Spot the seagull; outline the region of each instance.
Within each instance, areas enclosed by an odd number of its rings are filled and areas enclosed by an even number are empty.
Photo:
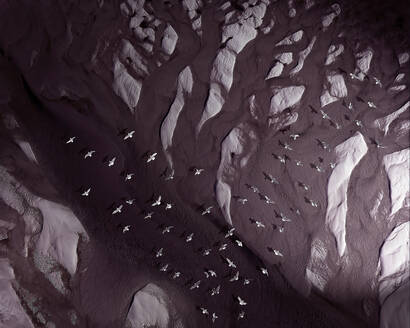
[[[293,139],[294,141],[301,136],[300,135],[300,134],[291,134],[289,137]]]
[[[245,313],[246,312],[243,311],[239,312],[238,316],[238,320],[243,319],[245,315]]]
[[[127,175],[126,173],[125,180],[126,181],[131,180],[134,175],[134,173],[128,173]]]
[[[166,272],[169,266],[169,264],[166,264],[160,268],[161,273],[162,272]]]
[[[237,201],[243,205],[248,201],[247,198],[238,198]]]
[[[227,246],[226,242],[225,244],[223,244],[219,247],[219,251],[226,250]]]
[[[168,210],[172,208],[172,204],[170,203],[166,203],[165,210]]]
[[[178,278],[179,276],[180,278],[181,273],[179,272],[175,272],[172,277],[174,279]]]
[[[91,158],[92,156],[96,151],[94,150],[90,150],[92,151],[89,151],[85,154],[84,159]]]
[[[234,226],[233,228],[229,229],[227,233],[225,234],[225,238],[228,238],[232,236],[234,231],[235,231],[235,230]]]
[[[170,232],[173,227],[174,229],[174,226],[170,225],[172,226],[168,226],[163,229],[162,234],[169,233]]]
[[[347,108],[351,111],[353,111],[353,106],[351,102],[349,102],[347,106]]]
[[[243,285],[249,285],[251,280],[247,278],[244,278]]]
[[[134,133],[135,133],[135,130],[133,130],[129,132],[124,136],[123,140],[131,139],[132,138]]]
[[[201,215],[203,216],[207,214],[210,214],[211,212],[211,208],[212,210],[213,206],[210,206],[208,207],[203,211]]]
[[[285,142],[283,146],[284,148],[284,149],[292,151],[293,150],[291,146]]]
[[[336,163],[331,163],[329,164],[332,170],[333,169],[336,167]]]
[[[117,157],[113,157],[108,163],[108,167],[112,167],[114,165],[116,158]]]
[[[320,110],[321,116],[322,114],[322,119],[330,119],[330,118],[327,113],[326,113],[322,110]]]
[[[192,241],[192,239],[194,235],[194,233],[189,234],[186,238],[186,242],[188,242]]]
[[[122,233],[123,232],[124,233],[129,231],[130,225],[126,225],[123,229]]]
[[[263,274],[267,276],[269,275],[268,272],[269,271],[265,268],[260,268],[262,273]]]
[[[218,295],[220,292],[220,285],[218,285],[218,286],[212,289],[211,290],[211,296]]]
[[[151,219],[153,214],[154,214],[154,212],[151,212],[147,213],[144,217],[144,219]]]
[[[212,323],[216,322],[214,321],[219,317],[214,313],[212,313]]]
[[[120,213],[121,213],[123,206],[124,205],[119,205],[117,208],[116,207],[112,213],[112,215],[114,215]]]
[[[273,251],[276,256],[284,257],[283,256],[283,254],[278,250],[274,249]]]
[[[265,180],[268,180],[270,183],[275,184],[279,184],[279,183],[276,178],[275,178],[270,174],[263,172],[264,176],[265,176]]]
[[[280,162],[284,164],[286,164],[286,158],[282,156],[278,155],[277,157]]]
[[[213,277],[217,277],[217,275],[215,271],[210,269],[207,271],[210,276]]]
[[[313,168],[318,172],[323,172],[323,169],[319,166],[315,164],[312,164],[312,168]]]
[[[318,206],[317,202],[315,202],[312,200],[308,199],[308,201],[311,205],[313,207],[318,207]]]
[[[264,195],[265,203],[268,204],[274,204],[276,203],[272,200],[266,195]]]
[[[205,315],[209,315],[209,313],[207,309],[202,307],[200,309],[202,314]]]
[[[194,171],[194,175],[199,175],[205,170],[202,168],[195,168]]]
[[[359,120],[354,120],[355,124],[360,127],[363,127],[362,122]]]
[[[291,219],[289,219],[282,213],[280,213],[281,220],[284,222],[291,222]]]
[[[243,247],[243,244],[240,240],[236,239],[235,241],[239,247]]]
[[[228,258],[226,258],[227,264],[228,262],[228,267],[231,267],[236,268],[236,266],[233,261]]]
[[[172,170],[169,175],[165,177],[166,182],[167,181],[175,179],[174,178],[174,170]]]
[[[157,152],[153,153],[150,155],[149,156],[146,162],[147,163],[148,163],[155,160],[156,158],[157,153],[155,153]]]
[[[279,231],[281,234],[284,230],[284,227],[279,227]]]
[[[91,188],[89,188],[83,192],[82,195],[83,196],[87,197],[87,195],[88,197],[91,190]]]
[[[159,196],[157,200],[152,204],[152,207],[156,206],[160,206],[161,204],[161,198],[163,197]]]
[[[376,85],[379,85],[379,87],[382,87],[382,83],[381,83],[380,79],[376,78],[378,77],[373,77],[374,80]]]
[[[303,166],[303,164],[300,160],[296,160],[295,162],[297,166]]]
[[[202,280],[199,280],[195,282],[190,288],[190,290],[197,289],[199,288],[201,281]]]
[[[310,187],[304,183],[303,182],[299,182],[299,186],[301,187],[306,191],[308,191]]]
[[[376,106],[373,102],[369,101],[367,103],[370,108],[378,108]]]
[[[74,137],[70,137],[66,142],[66,144],[68,144],[73,143],[76,138],[75,135]]]
[[[163,256],[163,248],[160,248],[156,253],[156,258],[158,258],[162,256]]]
[[[211,250],[212,249],[205,249],[203,252],[203,256],[208,256],[210,254]]]
[[[255,193],[259,193],[259,189],[255,186],[250,186],[249,188]]]
[[[238,300],[240,306],[244,306],[248,304],[239,296],[237,296],[237,300]]]
[[[239,279],[239,271],[237,271],[235,275],[228,281],[232,282],[240,280]]]
[[[130,200],[126,200],[126,203],[129,205],[133,205],[133,204],[135,200],[136,199],[128,199]]]
[[[259,228],[265,228],[265,226],[262,222],[258,221],[255,221],[255,223],[258,229]]]

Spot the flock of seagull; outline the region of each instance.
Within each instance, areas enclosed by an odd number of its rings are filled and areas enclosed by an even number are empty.
[[[246,184],[246,187],[254,193],[258,194],[260,199],[270,206],[276,203],[267,195],[262,194],[257,186]],[[240,277],[240,273],[234,261],[227,257],[223,257],[229,269],[236,270],[235,274],[229,278],[229,282],[239,281]],[[171,210],[175,204],[165,202],[160,194],[151,204],[152,209],[164,205],[165,210]],[[230,239],[239,247],[245,246],[242,241],[234,236],[235,228],[231,227],[225,234],[225,240]],[[159,272],[172,273],[172,279],[177,279],[181,277],[182,273],[176,270],[170,270],[168,263],[159,266]],[[197,307],[203,315],[209,316],[213,324],[219,316],[214,312],[210,313],[209,310],[202,306]],[[286,165],[291,160],[287,154],[281,155],[273,154],[271,155],[282,164]],[[324,120],[329,120],[332,126],[337,129],[341,128],[339,124],[334,122],[327,113],[320,110],[320,114]],[[266,172],[262,172],[266,180],[273,185],[279,185],[278,179]],[[207,290],[212,297],[220,294],[221,290],[221,284]],[[318,145],[325,151],[331,151],[330,145],[320,139],[316,139]],[[283,224],[293,221],[284,214],[275,211],[276,217],[280,218]],[[289,142],[279,141],[279,145],[286,151],[294,151],[292,146]],[[204,271],[206,280],[218,276],[214,270],[208,269]],[[250,222],[260,229],[266,228],[265,224],[261,221],[250,218]],[[156,160],[157,154],[158,153],[154,152],[146,155],[146,164]],[[96,152],[95,150],[87,150],[83,156],[84,160],[91,159]],[[162,235],[173,232],[171,231],[175,228],[172,224],[164,227],[161,231]],[[246,301],[238,295],[234,295],[239,306],[243,307],[247,305]],[[202,281],[200,278],[190,286],[188,290],[194,290],[200,287]],[[310,163],[310,166],[319,173],[325,172],[324,168],[314,163]],[[114,208],[111,214],[116,215],[121,213],[124,206],[125,205],[121,204]],[[228,243],[222,242],[216,247],[219,252],[225,251],[228,247]],[[236,201],[244,205],[248,202],[248,199],[240,196],[233,196]],[[315,208],[319,206],[318,202],[308,198],[305,195],[305,201]],[[203,207],[201,214],[202,216],[210,214],[213,206]],[[195,176],[201,175],[204,171],[204,168],[194,168],[191,173]],[[161,258],[164,254],[164,248],[159,248],[155,253],[155,258]],[[132,139],[135,132],[134,130],[125,134],[122,140]],[[294,133],[289,135],[289,138],[294,141],[301,137],[302,133]],[[297,184],[306,191],[310,191],[310,186],[300,181]],[[202,251],[202,256],[209,256],[214,248],[207,248]],[[279,250],[268,247],[269,250],[277,256],[283,257],[283,255]],[[124,178],[125,182],[133,179],[134,173],[125,173]],[[93,187],[89,187],[80,194],[84,197],[88,197]],[[185,242],[190,243],[194,237],[194,232],[185,236]],[[144,219],[150,219],[154,216],[154,211],[145,212]],[[116,157],[112,157],[107,164],[108,167],[113,167],[116,161]],[[73,144],[76,140],[76,136],[68,137],[66,144]],[[243,285],[249,285],[253,279],[242,277]],[[259,267],[262,275],[269,276],[268,270],[264,267]],[[238,320],[245,318],[245,311],[241,310],[238,314]],[[122,228],[123,233],[129,232],[131,227],[129,224]],[[293,160],[297,166],[301,167],[305,164],[300,160]],[[124,202],[130,206],[134,203],[135,199],[128,199]],[[350,101],[346,106],[350,110],[354,109]],[[301,215],[299,209],[290,209],[298,215]],[[358,128],[362,126],[361,121],[354,121]],[[368,106],[372,108],[377,107],[372,103],[368,101]],[[279,232],[284,232],[284,225],[279,226]],[[335,168],[335,163],[329,163],[331,169]],[[165,179],[169,180],[173,179],[173,173]],[[311,105],[312,112],[318,113]],[[377,148],[382,146],[375,141]],[[273,223],[274,230],[278,227]]]
[[[240,280],[240,273],[234,261],[228,257],[224,257],[227,267],[236,271],[228,281],[232,283]],[[159,266],[159,272],[172,273],[172,279],[179,279],[182,275],[181,271],[175,270],[171,271],[168,262]],[[173,204],[164,202],[162,196],[160,195],[155,198],[151,204],[151,208],[158,207],[164,205],[165,210],[169,210],[173,208]],[[202,314],[209,317],[213,324],[219,316],[214,312],[210,313],[209,310],[202,306],[197,306]],[[218,285],[208,290],[210,296],[220,295],[222,285]],[[205,269],[204,274],[206,279],[217,278],[217,273],[211,269]],[[165,252],[163,246],[155,251],[155,258],[159,259],[164,256]],[[229,245],[225,242],[221,242],[216,248],[218,252],[226,251]],[[235,228],[231,228],[224,234],[224,239],[227,240],[234,236]],[[203,216],[210,214],[214,206],[204,206],[201,215]],[[95,150],[88,150],[83,157],[84,160],[91,159],[96,152]],[[161,234],[171,233],[175,226],[169,225],[162,228]],[[157,153],[155,152],[147,155],[146,163],[150,163],[156,159]],[[111,214],[116,215],[122,212],[124,205],[121,204],[114,208]],[[189,286],[189,290],[199,289],[202,280],[200,279]],[[237,302],[240,307],[246,306],[247,302],[237,294],[236,297]],[[192,173],[195,176],[201,175],[205,170],[202,168],[193,168]],[[89,187],[80,194],[84,197],[89,197],[93,187]],[[202,250],[202,256],[209,256],[214,248],[207,248]],[[194,233],[189,233],[185,238],[185,242],[190,243],[194,237]],[[150,211],[145,213],[144,219],[150,219],[154,216],[154,211]],[[131,139],[136,131],[131,131],[124,136],[123,140]],[[238,320],[245,318],[245,310],[240,310],[237,316]],[[112,157],[108,162],[108,167],[115,166],[116,157]],[[125,182],[131,180],[135,174],[128,172],[125,176]],[[243,285],[249,285],[253,279],[242,277]],[[73,144],[76,140],[76,136],[67,138],[66,144]],[[234,238],[234,243],[240,247],[244,246],[243,242],[238,238]],[[260,269],[263,275],[269,276],[267,268],[261,267]],[[122,228],[123,233],[129,232],[131,227],[129,224]],[[130,206],[134,203],[135,199],[128,199],[124,202]],[[257,220],[256,225],[259,227],[265,227],[262,223]]]

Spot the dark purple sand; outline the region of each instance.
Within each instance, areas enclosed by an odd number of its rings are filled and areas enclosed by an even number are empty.
[[[327,3],[319,4],[306,15],[301,7],[296,18],[288,20],[286,2],[275,3],[276,24],[272,32],[253,41],[238,55],[233,86],[218,120],[208,121],[196,141],[194,131],[203,109],[208,90],[207,81],[219,40],[216,6],[209,4],[202,10],[203,30],[202,42],[192,30],[188,19],[177,1],[170,10],[160,1],[151,1],[157,17],[172,21],[179,36],[176,53],[144,81],[141,96],[134,116],[114,93],[109,82],[112,56],[119,28],[124,38],[129,32],[118,10],[119,3],[106,3],[99,9],[92,2],[76,3],[0,1],[1,91],[2,109],[13,113],[34,150],[47,183],[30,182],[33,192],[57,198],[73,210],[89,234],[91,241],[85,248],[80,248],[78,273],[69,302],[80,312],[80,327],[119,327],[123,323],[133,294],[149,282],[154,282],[168,293],[188,327],[208,327],[212,323],[195,308],[200,304],[219,315],[214,327],[377,327],[378,317],[364,318],[358,306],[368,291],[340,291],[341,299],[325,300],[314,292],[307,298],[300,295],[295,285],[304,293],[304,274],[309,252],[310,235],[324,224],[298,193],[293,181],[302,180],[317,189],[326,185],[329,173],[317,177],[307,165],[303,171],[281,166],[270,154],[281,149],[278,142],[291,133],[303,132],[307,138],[295,144],[295,151],[305,163],[316,162],[319,155],[327,166],[333,155],[320,150],[311,140],[317,138],[326,140],[333,148],[359,129],[352,124],[353,118],[370,122],[383,113],[360,110],[361,103],[354,103],[359,110],[347,122],[341,102],[329,105],[326,112],[344,127],[339,132],[320,119],[320,115],[310,113],[309,104],[318,109],[323,77],[322,63],[332,39],[336,37],[333,25],[320,37],[297,80],[307,86],[301,107],[299,120],[286,132],[272,131],[256,126],[262,141],[246,173],[232,187],[232,194],[256,198],[244,185],[249,183],[264,187],[283,210],[291,215],[290,208],[300,208],[304,216],[297,219],[290,235],[273,230],[264,238],[249,222],[248,217],[272,216],[264,204],[232,209],[237,234],[249,247],[239,248],[229,239],[227,251],[217,252],[227,227],[220,211],[214,210],[211,216],[201,216],[201,205],[216,204],[214,196],[215,178],[219,163],[221,141],[236,124],[249,114],[244,105],[248,96],[254,93],[267,101],[259,107],[269,107],[269,86],[276,84],[284,86],[290,83],[285,79],[265,81],[264,77],[279,49],[273,45],[294,30],[303,28],[309,38],[318,32],[319,20]],[[389,5],[385,2],[363,1],[359,4],[346,2],[335,26],[345,26],[347,44],[357,39],[376,42],[375,66],[388,72],[390,63],[382,56],[393,48],[408,49],[408,9],[399,4]],[[181,114],[174,137],[173,160],[178,164],[173,181],[166,181],[160,175],[167,166],[161,151],[159,135],[160,125],[175,95],[175,81],[180,71],[189,64],[195,73],[193,92]],[[281,246],[285,253],[295,252],[297,265],[283,264],[267,251],[269,241]],[[228,257],[238,265],[241,276],[253,279],[251,285],[243,286],[241,281],[232,283],[225,279],[233,273],[220,255]],[[156,209],[152,220],[143,220],[145,213],[151,211],[151,203],[159,195],[175,204],[172,210]],[[96,46],[102,39],[113,43],[105,52],[98,55],[98,65],[91,65],[90,60]],[[368,174],[383,153],[383,148],[372,161],[362,162],[353,176]],[[121,215],[111,216],[113,208],[128,198],[136,198],[136,205],[125,207]],[[168,262],[171,269],[183,271],[180,279],[172,281],[170,273],[160,273],[158,268]],[[261,172],[266,170],[282,178],[278,187],[268,185]],[[235,298],[237,294],[247,301],[245,320],[237,321],[237,314],[241,310]],[[375,230],[369,243],[378,247],[386,236]],[[155,150],[159,153],[155,162],[145,165],[144,153]],[[349,72],[354,69],[354,58],[346,58],[339,68]],[[58,295],[47,295],[51,310],[59,311]],[[409,95],[405,92],[391,100],[392,108],[397,108]],[[123,142],[122,129],[137,130],[132,140]],[[83,160],[80,152],[89,148],[96,150],[94,158]],[[195,178],[189,171],[192,166],[204,167],[207,171]],[[404,148],[402,144],[387,140],[389,153]],[[205,279],[204,268],[213,268],[218,274],[217,278]],[[116,166],[109,169],[103,158],[117,156]],[[211,298],[208,290],[221,284],[221,295]],[[15,159],[16,170],[30,172],[21,159]],[[175,225],[174,232],[163,236],[160,231],[167,225]],[[200,278],[203,282],[198,290],[190,291],[189,285]],[[29,67],[33,48],[39,52],[35,66]],[[62,84],[73,93],[62,97],[57,90]],[[360,96],[376,98],[385,96],[362,90]],[[165,248],[165,255],[158,260],[153,256],[159,247]],[[324,192],[318,199],[321,211],[327,207]],[[296,53],[307,46],[307,39],[291,49]],[[124,183],[124,171],[136,173],[131,181]],[[92,186],[91,197],[81,197],[82,189]],[[213,247],[212,256],[203,257],[200,250]],[[76,135],[77,141],[68,147],[64,144],[67,138]],[[193,242],[186,244],[185,235],[195,232]],[[262,276],[260,266],[269,268],[269,277]],[[367,137],[379,137],[376,130],[367,132]],[[122,234],[122,228],[131,224],[130,233]],[[356,206],[353,199],[349,204],[349,211],[354,211]],[[61,319],[57,327],[72,326]],[[273,216],[269,222],[279,225],[279,219]],[[71,41],[66,27],[69,21],[71,25]],[[375,270],[376,257],[370,267],[363,270]],[[153,66],[158,54],[149,59]],[[158,36],[154,48],[160,46]],[[360,274],[361,268],[351,274]]]

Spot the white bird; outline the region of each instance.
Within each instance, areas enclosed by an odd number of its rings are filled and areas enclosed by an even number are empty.
[[[282,222],[291,222],[291,219],[287,218],[286,216],[281,213],[281,218]]]
[[[243,245],[242,241],[241,241],[237,239],[235,240],[236,244],[240,247],[243,247]]]
[[[281,234],[284,230],[284,227],[279,227],[279,231]]]
[[[133,205],[133,204],[135,200],[136,199],[128,199],[130,200],[126,200],[126,203],[129,205]]]
[[[255,193],[259,193],[259,189],[255,186],[250,186],[249,188]]]
[[[129,231],[130,227],[130,225],[126,225],[123,229],[122,233],[123,232],[124,233]]]
[[[226,242],[225,244],[223,244],[219,247],[219,251],[226,250],[227,246]]]
[[[76,138],[75,135],[74,137],[70,137],[66,142],[66,144],[68,144],[73,143]]]
[[[243,285],[249,285],[251,281],[250,279],[246,278],[244,278]]]
[[[156,253],[156,258],[158,258],[162,256],[163,256],[163,248],[160,248]]]
[[[275,249],[273,250],[275,255],[278,256],[283,257],[283,254],[278,250]]]
[[[96,151],[94,150],[90,150],[92,151],[89,151],[85,154],[84,159],[91,158]]]
[[[265,177],[265,179],[269,181],[270,183],[275,184],[279,184],[279,183],[276,178],[275,178],[270,174],[268,173],[264,173]]]
[[[228,267],[231,267],[236,268],[236,266],[233,261],[228,258],[225,258],[227,263],[228,263]]]
[[[303,164],[300,160],[296,160],[295,162],[297,166],[303,166]]]
[[[211,296],[218,295],[220,292],[220,285],[218,285],[218,286],[212,289],[211,290]]]
[[[320,110],[321,116],[322,114],[322,119],[330,119],[330,118],[327,113],[326,113],[322,110]]]
[[[238,316],[238,320],[243,319],[245,315],[245,313],[246,312],[243,311],[239,312]]]
[[[172,203],[166,203],[165,210],[168,210],[172,208]]]
[[[189,234],[186,238],[186,242],[191,242],[193,238],[194,234],[195,233],[193,233]]]
[[[263,274],[267,276],[269,275],[268,272],[269,271],[265,268],[260,268],[262,273]]]
[[[239,271],[237,271],[233,277],[228,281],[232,282],[240,280],[239,279]]]
[[[244,306],[248,304],[239,296],[237,296],[237,300],[238,300],[240,306]]]
[[[134,175],[134,173],[128,173],[127,175],[126,173],[125,180],[126,181],[131,180]]]
[[[318,207],[318,206],[317,202],[313,202],[315,201],[308,199],[310,200],[308,200],[312,207]]]
[[[214,321],[219,317],[214,313],[212,313],[212,323],[216,322]]]
[[[123,206],[124,205],[119,205],[117,208],[116,207],[112,213],[112,215],[114,215],[120,213],[121,213]]]
[[[217,277],[217,275],[215,271],[210,269],[207,271],[210,276],[213,277]]]
[[[205,315],[209,315],[209,313],[207,309],[202,307],[200,309],[202,314]]]
[[[290,150],[293,150],[291,146],[285,142],[283,146],[284,149],[292,151]]]
[[[307,191],[311,188],[309,186],[302,182],[299,182],[299,186],[301,187],[306,191]]]
[[[82,195],[83,196],[87,197],[87,195],[88,197],[91,190],[91,188],[89,188],[83,192]]]
[[[370,108],[378,108],[376,106],[373,102],[369,101],[367,103]]]
[[[136,132],[133,130],[129,132],[124,136],[123,140],[131,139],[133,136],[133,134]]]
[[[269,196],[265,195],[264,194],[264,199],[266,204],[274,204],[276,203],[272,200],[271,200]]]
[[[286,158],[282,156],[278,155],[277,157],[280,162],[284,164],[286,163]]]
[[[161,194],[157,199],[152,205],[152,207],[159,206],[161,205],[161,198],[162,200]]]
[[[373,77],[374,80],[376,85],[379,85],[379,87],[382,87],[382,83],[381,83],[380,79],[376,78],[378,77]]]
[[[330,163],[329,164],[332,170],[333,169],[334,169],[336,165],[337,164],[332,162]]]
[[[209,273],[206,271],[204,271],[204,274],[207,280],[209,277]]]
[[[354,122],[357,126],[362,127],[363,126],[361,121],[359,120],[354,120]]]
[[[116,158],[117,157],[113,157],[110,161],[109,159],[108,166],[109,167],[111,167],[115,164]]]
[[[349,75],[352,80],[355,79],[359,79],[359,77],[353,73],[349,73]]]
[[[205,249],[203,252],[203,256],[208,256],[210,254],[211,250],[212,249]]]
[[[259,228],[265,228],[265,225],[263,223],[259,221],[255,221],[256,226]]]
[[[210,214],[211,212],[211,208],[212,210],[213,206],[210,206],[208,207],[203,211],[201,215],[203,216],[207,214]]]
[[[175,272],[172,277],[174,279],[178,278],[179,276],[180,278],[181,273],[179,272]]]
[[[151,219],[153,214],[154,214],[154,212],[151,212],[147,213],[144,217],[144,219]]]
[[[169,266],[169,264],[166,264],[160,268],[161,273],[162,272],[166,272]]]
[[[169,233],[171,230],[172,229],[175,227],[171,225],[172,226],[168,226],[163,229],[162,234]]]
[[[157,155],[156,151],[155,153],[153,153],[150,155],[149,156],[146,162],[148,163],[155,160]]]
[[[202,168],[195,168],[194,171],[194,175],[199,175],[205,170]]]
[[[237,201],[243,205],[248,201],[247,198],[238,198]]]
[[[174,178],[174,172],[175,174],[174,170],[172,170],[169,175],[165,177],[166,182],[167,181],[175,179]]]
[[[293,139],[294,141],[301,136],[300,135],[300,134],[291,134],[289,137]]]
[[[199,280],[195,282],[190,288],[190,290],[197,289],[199,288],[201,281],[202,280]]]
[[[320,173],[323,172],[323,169],[319,166],[315,164],[312,165],[312,166],[316,171]]]
[[[234,226],[233,228],[229,229],[225,235],[225,238],[229,238],[229,237],[233,236],[233,233],[235,230]]]

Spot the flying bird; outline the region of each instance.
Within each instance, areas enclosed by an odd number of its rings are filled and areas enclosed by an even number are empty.
[[[73,143],[76,138],[75,135],[74,137],[70,137],[66,142],[66,144],[68,144]]]
[[[131,139],[133,136],[133,134],[136,132],[133,130],[129,132],[124,136],[123,140]]]
[[[91,188],[89,188],[83,192],[82,195],[82,196],[86,197],[90,195],[89,194],[91,190]]]
[[[123,206],[124,205],[119,205],[117,208],[116,207],[112,213],[112,215],[114,215],[120,213],[121,213]]]

